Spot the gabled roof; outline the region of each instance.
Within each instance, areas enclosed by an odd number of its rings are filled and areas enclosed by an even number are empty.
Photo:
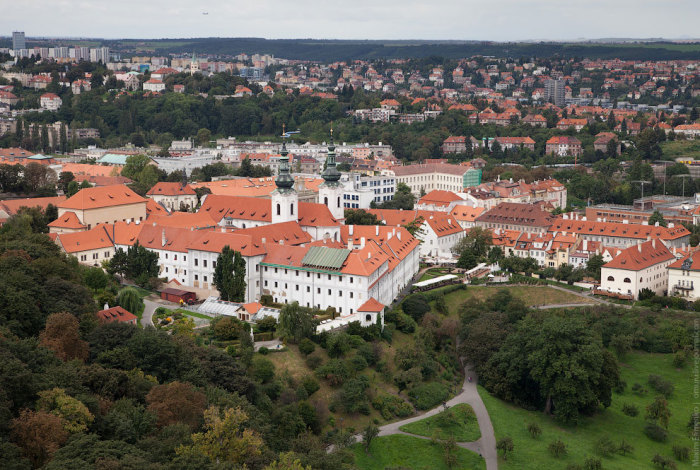
[[[551,214],[541,209],[539,205],[535,204],[529,204],[502,202],[490,210],[477,217],[476,222],[509,224],[539,227],[544,227],[552,225],[554,218]]]
[[[115,245],[130,246],[135,243],[141,231],[145,224],[119,221],[114,224],[97,224],[98,228],[103,225]]]
[[[49,204],[53,204],[54,206],[58,206],[62,202],[66,200],[66,196],[60,196],[58,197],[50,197],[32,198],[14,199],[0,200],[0,208],[6,211],[10,215],[16,214],[21,207],[37,207],[45,210]]]
[[[472,222],[487,209],[483,207],[473,207],[465,205],[456,205],[452,210],[450,214],[457,220],[467,222]]]
[[[358,308],[358,312],[381,312],[386,307],[378,301],[373,297],[369,297],[371,298]]]
[[[217,226],[216,221],[214,221],[209,213],[203,212],[192,213],[175,211],[167,215],[151,215],[148,219],[148,224],[156,224],[162,226],[170,227],[193,228],[198,229]]]
[[[111,248],[114,246],[104,226],[99,226],[90,230],[70,233],[59,234],[57,238],[64,250],[68,253],[76,253],[105,248]]]
[[[145,194],[150,195],[176,196],[187,195],[195,195],[196,193],[194,189],[189,185],[184,186],[180,183],[174,182],[158,182]]]
[[[95,187],[82,189],[76,194],[65,201],[59,204],[58,208],[81,210],[140,203],[147,203],[146,199],[140,196],[126,186],[122,185],[112,185],[114,186]]]
[[[668,269],[681,269],[687,271],[700,271],[700,253],[692,253],[680,259],[679,259],[668,266]]]
[[[453,192],[449,191],[441,190],[432,190],[424,196],[419,199],[418,204],[432,205],[439,206],[448,206],[451,202],[456,201],[462,200],[462,198]]]
[[[650,225],[617,223],[611,222],[600,222],[585,220],[575,220],[559,218],[554,220],[548,231],[565,232],[572,232],[584,235],[596,235],[610,237],[618,237],[645,240],[648,238],[658,238],[664,240],[673,240],[685,237],[690,235],[689,231],[681,225],[670,227],[666,227]]]
[[[234,219],[253,220],[271,222],[272,218],[271,203],[270,199],[234,196],[223,196],[211,194],[206,197],[199,210],[200,213],[207,213],[217,222],[226,217]]]
[[[232,249],[239,252],[244,256],[252,256],[263,255],[265,252],[265,247],[254,239],[249,235],[239,234],[235,232],[200,231],[200,236],[188,244],[188,249],[216,253],[220,253],[227,244]]]
[[[63,228],[70,229],[83,229],[87,227],[82,224],[74,212],[69,211],[66,212],[55,220],[48,224],[49,227]]]
[[[180,227],[168,227],[145,223],[147,224],[140,224],[142,228],[137,236],[140,245],[150,249],[172,251],[186,253],[191,244],[202,236],[201,231]]]
[[[165,215],[170,214],[163,206],[148,197],[146,207],[147,215],[148,217],[161,215]]]
[[[602,267],[606,268],[621,269],[625,270],[636,271],[670,260],[675,259],[675,257],[668,249],[661,240],[654,239],[625,249],[616,257],[611,261]]]
[[[312,240],[310,235],[301,228],[300,224],[294,221],[264,225],[256,227],[241,229],[235,231],[236,234],[250,236],[254,242],[263,246],[267,243],[283,244],[287,246],[294,246],[308,243]]]
[[[133,322],[137,320],[136,316],[120,306],[116,306],[97,312],[98,319],[102,322]]]
[[[328,207],[324,204],[317,203],[299,202],[298,207],[299,216],[298,219],[300,225],[307,226],[328,227],[341,225],[339,221],[333,217]]]

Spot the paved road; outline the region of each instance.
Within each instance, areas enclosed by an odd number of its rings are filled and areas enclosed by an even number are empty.
[[[465,369],[465,377],[472,377],[472,383],[465,379],[462,392],[447,402],[448,408],[460,404],[469,404],[473,409],[478,420],[481,436],[477,441],[457,443],[459,446],[476,452],[485,459],[487,470],[497,470],[498,466],[497,461],[496,439],[491,421],[485,406],[477,390],[478,378],[473,370],[468,365]],[[423,414],[382,426],[380,430],[379,436],[385,436],[393,434],[404,434],[419,437],[399,430],[401,426],[432,416],[444,411],[444,406],[439,406]]]
[[[275,349],[282,348],[283,346],[282,342],[278,339],[274,339],[276,340],[267,341],[263,341],[255,342],[254,345],[254,351],[258,352],[261,347],[266,347],[266,348],[271,350]]]
[[[141,320],[141,324],[144,328],[148,326],[154,326],[152,318],[155,310],[162,305],[146,298],[143,299],[145,307],[142,316]]]

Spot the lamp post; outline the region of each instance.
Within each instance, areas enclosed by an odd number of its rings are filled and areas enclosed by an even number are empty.
[[[682,197],[684,197],[684,189],[685,181],[687,178],[691,178],[692,176],[688,174],[681,174],[677,175],[672,176],[674,177],[683,178],[682,193]]]
[[[666,195],[666,189],[667,171],[667,166],[675,163],[665,160],[657,160],[653,162],[656,163],[664,165],[664,178],[663,195]]]
[[[644,200],[643,202],[644,196],[644,184],[651,184],[651,182],[646,180],[635,180],[637,181],[632,181],[632,183],[639,183],[641,187],[641,197],[642,211],[644,208]]]

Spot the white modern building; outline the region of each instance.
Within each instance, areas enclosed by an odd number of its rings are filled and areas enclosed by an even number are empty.
[[[396,178],[390,175],[374,176],[368,176],[357,173],[344,174],[341,180],[344,188],[342,199],[343,207],[354,209],[369,209],[372,202],[379,204],[393,199],[396,191]]]
[[[695,253],[675,261],[668,266],[668,294],[682,297],[690,301],[694,301],[700,298],[698,292],[700,289],[700,253]],[[695,282],[698,282],[698,289],[695,289]]]

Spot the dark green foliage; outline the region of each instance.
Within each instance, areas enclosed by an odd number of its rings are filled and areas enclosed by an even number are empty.
[[[157,278],[159,273],[158,260],[158,254],[141,246],[137,241],[125,252],[119,248],[112,258],[107,264],[107,271],[112,274],[117,274],[133,280],[141,287],[146,287],[153,278]]]
[[[314,377],[310,376],[306,376],[302,379],[301,384],[304,389],[309,397],[313,395],[317,391],[321,388],[318,382]]]
[[[117,297],[117,304],[129,312],[137,316],[141,314],[144,308],[144,304],[139,294],[135,289],[130,287],[122,288]]]
[[[254,378],[262,383],[266,383],[273,379],[275,369],[273,364],[270,360],[263,358],[257,357],[253,359],[252,365],[251,374]]]
[[[362,209],[345,209],[344,213],[345,221],[345,225],[383,225],[377,216]]]
[[[245,262],[240,253],[230,248],[227,244],[218,256],[213,278],[213,283],[219,292],[221,299],[226,301],[241,302],[245,300],[246,284],[245,279],[246,271]]]
[[[588,457],[584,459],[583,468],[585,470],[602,470],[602,463],[600,459],[595,458],[591,457]]]
[[[648,376],[648,381],[649,385],[656,391],[660,393],[667,398],[673,394],[674,388],[673,384],[671,382],[664,379],[661,376],[654,374]]]
[[[449,397],[449,391],[445,385],[437,382],[430,382],[426,383],[421,383],[411,388],[408,393],[409,397],[411,401],[417,409],[422,410],[430,409],[444,402]]]
[[[384,419],[388,420],[394,417],[403,418],[412,415],[414,411],[412,406],[400,398],[392,395],[377,395],[372,402],[372,406],[379,411]]]
[[[676,460],[683,462],[688,461],[690,457],[690,449],[691,448],[683,446],[675,445],[673,447],[673,453]]]
[[[549,452],[556,458],[564,457],[567,453],[567,448],[565,443],[558,439],[550,443],[548,447]]]
[[[507,459],[508,454],[512,452],[514,448],[512,437],[506,436],[498,439],[496,446],[497,451],[503,455],[504,460],[508,460]]]
[[[369,386],[369,380],[367,376],[363,375],[360,375],[355,378],[349,380],[344,383],[338,396],[338,400],[344,411],[348,413],[354,413],[358,412],[362,414],[369,414],[369,404],[366,392]]]
[[[423,317],[423,315],[431,310],[430,306],[424,295],[420,294],[412,294],[405,298],[401,305],[403,311],[415,320],[418,321]]]
[[[655,454],[651,461],[658,468],[671,470],[675,470],[677,467],[675,463],[669,458],[662,456],[658,454]]]
[[[327,380],[330,385],[335,386],[341,385],[347,380],[350,375],[350,369],[344,361],[337,359],[332,359],[325,364],[317,368],[315,372],[318,377]]]
[[[646,436],[655,441],[660,442],[665,442],[668,436],[668,432],[663,428],[657,424],[653,422],[647,422],[644,427],[644,432]]]
[[[303,338],[309,338],[314,334],[316,322],[310,309],[301,306],[296,302],[284,305],[281,310],[279,318],[279,330],[280,334],[292,342],[296,343],[300,342]]]
[[[609,436],[603,436],[596,441],[594,450],[598,454],[604,457],[607,457],[613,454],[617,449],[617,447],[610,438]]]
[[[411,317],[400,311],[396,316],[395,321],[397,329],[402,332],[409,334],[415,332],[417,325],[415,320]]]
[[[626,415],[631,417],[635,417],[639,414],[639,410],[637,406],[630,404],[626,404],[625,402],[622,407],[622,412]]]
[[[309,339],[305,338],[299,342],[299,351],[306,356],[314,352],[315,348],[315,344]]]
[[[533,439],[537,438],[541,435],[542,431],[540,427],[537,423],[529,423],[527,427],[529,433]]]

